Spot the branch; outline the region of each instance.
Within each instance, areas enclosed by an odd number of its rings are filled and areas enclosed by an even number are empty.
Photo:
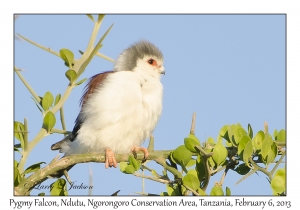
[[[191,188],[186,185],[183,184],[183,186],[194,194],[194,195],[199,196],[200,196],[200,194]]]
[[[63,105],[60,109],[60,117],[63,130],[66,130],[66,126],[64,116],[64,110]],[[67,134],[64,134],[65,138]]]
[[[202,188],[201,189],[205,191],[209,183],[210,178],[212,173],[209,166],[208,159],[210,157],[213,155],[213,152],[208,153],[201,147],[197,145],[194,147],[197,148],[199,150],[199,154],[205,165],[205,174],[206,176],[205,181]]]
[[[49,48],[43,46],[23,36],[19,34],[16,34],[19,36],[23,39],[32,44],[50,53],[59,57],[60,57],[60,54]]]
[[[235,185],[239,184],[240,183],[247,178],[258,171],[259,170],[255,168],[255,169],[251,171],[248,173],[235,183]]]
[[[271,173],[266,169],[262,167],[261,167],[254,162],[252,158],[249,158],[249,160],[253,167],[259,171],[260,171],[266,174],[269,178],[271,181],[272,176],[271,178]]]
[[[285,150],[282,154],[282,155],[278,161],[277,162],[273,169],[272,169],[270,173],[270,177],[272,177],[275,171],[278,167],[281,162],[282,164],[282,161],[285,156]]]
[[[39,97],[35,92],[33,89],[29,84],[18,70],[20,70],[16,67],[14,67],[14,70],[21,80],[25,86],[29,91],[37,102],[40,103],[41,99]]]
[[[82,154],[67,156],[60,159],[57,157],[52,160],[48,165],[43,168],[38,170],[33,174],[22,181],[19,185],[15,187],[14,191],[14,195],[27,195],[35,186],[44,181],[50,177],[62,176],[64,170],[68,170],[76,164],[81,163],[93,162],[104,163],[105,161],[105,154],[97,154]],[[148,160],[154,160],[160,158],[167,158],[171,151],[172,150],[159,150],[149,153]],[[118,154],[115,155],[117,162],[123,162],[128,160],[129,154]],[[141,152],[137,152],[137,160],[143,160],[145,155]]]
[[[177,178],[182,178],[182,175],[178,170],[167,164],[166,160],[167,156],[165,158],[161,157],[160,157],[156,159],[154,159],[154,161],[162,166],[171,173]],[[169,153],[171,152],[170,150]]]
[[[196,112],[193,113],[191,128],[190,130],[190,134],[195,135],[195,126],[196,116]]]
[[[169,184],[174,182],[173,181],[165,179],[162,177],[163,178],[158,178],[151,176],[149,176],[137,173],[132,174],[137,177],[144,178],[154,181],[165,184]]]

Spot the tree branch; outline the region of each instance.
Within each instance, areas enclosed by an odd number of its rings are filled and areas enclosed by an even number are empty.
[[[192,117],[192,121],[191,125],[190,134],[195,135],[195,128],[196,116],[196,112],[194,112]]]
[[[105,154],[97,154],[81,154],[68,156],[58,159],[58,156],[51,161],[48,165],[41,169],[40,169],[33,174],[22,181],[19,185],[15,187],[14,191],[14,195],[27,195],[35,186],[44,181],[50,177],[57,177],[62,175],[64,170],[68,170],[76,164],[81,163],[92,162],[105,163]],[[159,150],[149,153],[148,160],[152,160],[160,158],[167,158],[171,151],[172,150]],[[121,162],[128,161],[129,154],[115,154],[117,162]],[[137,160],[143,160],[145,155],[141,152],[137,152]]]

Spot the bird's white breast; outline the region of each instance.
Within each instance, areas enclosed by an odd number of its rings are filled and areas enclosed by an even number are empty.
[[[103,85],[96,90],[88,99],[81,110],[81,117],[84,121],[77,136],[77,139],[70,144],[70,149],[66,153],[68,154],[94,152],[103,152],[107,147],[118,153],[129,153],[134,145],[140,146],[144,140],[150,136],[156,125],[162,110],[162,96],[163,88],[159,79],[151,76],[143,76],[133,71],[121,71],[109,74],[105,79]]]

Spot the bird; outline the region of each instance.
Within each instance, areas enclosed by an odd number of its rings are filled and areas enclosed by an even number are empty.
[[[58,150],[66,156],[77,154],[92,153],[105,153],[105,168],[112,167],[117,167],[117,162],[114,154],[127,154],[131,152],[135,155],[137,151],[143,151],[145,160],[149,154],[146,148],[140,146],[152,133],[157,124],[162,112],[163,88],[161,81],[161,75],[165,75],[165,70],[163,65],[164,57],[160,49],[150,42],[146,40],[141,40],[132,44],[122,52],[120,54],[114,63],[113,70],[100,73],[91,77],[80,100],[81,109],[75,121],[75,125],[71,133],[63,139],[51,146],[51,150]]]

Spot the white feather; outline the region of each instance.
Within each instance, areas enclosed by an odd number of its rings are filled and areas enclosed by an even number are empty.
[[[154,68],[145,61],[149,58],[145,57],[137,61],[137,65],[133,71],[119,71],[109,74],[105,79],[103,86],[95,91],[89,98],[84,105],[81,111],[81,116],[84,121],[81,126],[76,139],[63,145],[61,151],[67,155],[79,153],[102,152],[107,148],[109,148],[116,153],[122,154],[130,152],[133,146],[140,146],[145,139],[148,138],[153,131],[161,114],[162,108],[163,87],[160,81],[160,75],[163,70],[163,65],[159,70]]]

